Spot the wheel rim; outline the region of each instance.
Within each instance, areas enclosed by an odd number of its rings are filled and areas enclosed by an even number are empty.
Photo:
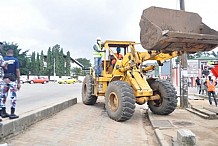
[[[108,99],[110,100],[108,102],[110,110],[114,112],[117,111],[117,110],[119,106],[119,100],[116,93],[115,92],[111,92],[109,95]]]

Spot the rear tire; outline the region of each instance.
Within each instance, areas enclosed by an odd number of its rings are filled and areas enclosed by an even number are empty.
[[[93,93],[93,86],[92,86],[94,83],[93,79],[91,75],[87,75],[84,79],[82,87],[82,100],[84,104],[89,105],[93,105],[95,104],[97,100],[97,96],[92,95]]]
[[[171,113],[176,109],[177,103],[177,94],[176,90],[171,83],[165,80],[154,80],[149,83],[154,93],[154,95],[157,94],[159,94],[161,98],[160,100],[148,101],[148,105],[150,109],[154,114],[163,115],[167,115]]]
[[[129,84],[123,81],[112,81],[107,88],[105,95],[105,107],[109,117],[114,120],[119,122],[128,120],[132,117],[135,110],[135,97],[132,88]]]

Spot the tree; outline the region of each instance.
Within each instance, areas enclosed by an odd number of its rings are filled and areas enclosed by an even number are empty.
[[[203,52],[198,52],[194,54],[188,54],[187,58],[188,56],[188,59],[195,59],[201,57],[203,54]],[[207,54],[207,53],[206,52],[206,54]]]
[[[90,68],[91,66],[90,60],[89,60],[85,58],[77,58],[76,60],[84,66],[84,68]]]
[[[35,56],[35,52],[36,51],[32,52],[31,59],[31,75],[36,75],[36,61]]]
[[[82,71],[81,68],[77,67],[74,67],[72,70],[73,75],[77,77],[77,76],[82,75]]]
[[[4,47],[2,53],[3,56],[6,56],[6,51],[8,48],[12,48],[14,51],[14,57],[16,57],[19,61],[19,63],[21,75],[26,74],[28,74],[29,70],[28,72],[29,69],[27,67],[27,54],[29,50],[26,50],[22,52],[22,49],[18,48],[19,47],[17,43],[12,43],[2,42],[4,43]]]
[[[66,70],[65,68],[66,72],[66,76],[70,76],[71,62],[70,52],[68,50],[66,58]]]
[[[59,72],[59,75],[60,77],[65,75],[65,61],[64,56],[63,49],[61,49],[58,56],[58,60],[59,64],[58,63],[59,67],[58,65]]]
[[[52,53],[50,46],[47,52],[47,61],[46,74],[47,74],[49,79],[50,79],[51,74],[52,76],[53,66],[53,59],[54,61]]]
[[[40,75],[44,75],[45,71],[44,73],[44,56],[43,51],[41,51],[39,63],[39,73]]]
[[[217,52],[213,51],[212,51],[211,55],[215,57],[218,57],[218,50]]]
[[[52,55],[54,59],[52,62],[53,64],[53,68],[55,63],[55,67],[54,71],[55,69],[55,74],[59,76],[60,76],[60,64],[59,55],[60,49],[60,45],[56,44],[56,45],[52,47]]]
[[[39,53],[37,53],[36,61],[35,65],[36,63],[35,67],[36,71],[36,75],[39,76],[40,76],[40,62]]]

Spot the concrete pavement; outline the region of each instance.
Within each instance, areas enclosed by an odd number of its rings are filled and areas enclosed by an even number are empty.
[[[187,128],[193,131],[197,136],[197,145],[215,145],[215,141],[218,137],[215,130],[217,120],[209,121],[201,118],[185,110],[181,109],[177,109],[171,114],[167,116],[163,116],[155,115],[148,111],[150,121],[144,116],[145,109],[144,111],[145,106],[138,106],[133,118],[128,121],[120,123],[109,119],[103,107],[102,98],[96,106],[86,106],[80,103],[63,111],[52,117],[35,124],[22,134],[12,139],[6,141],[12,146],[17,145],[61,145],[126,145],[124,146],[133,145],[149,145],[154,146],[158,144],[154,136],[154,132],[150,125],[150,122],[154,129],[159,129],[163,136],[163,141],[168,144],[172,144],[172,139],[175,138],[177,130],[181,128]],[[198,101],[203,102],[200,104],[206,104],[207,100],[195,100],[191,101],[188,101],[192,104]],[[190,94],[193,95],[197,92],[195,88],[191,88]],[[204,131],[207,131],[207,135],[204,134]],[[78,98],[79,102],[81,101],[81,98]],[[31,138],[31,141],[26,140]]]
[[[62,145],[73,146],[90,146],[117,146],[115,145],[124,146],[133,146],[131,145],[144,146],[148,145],[153,146],[159,145],[155,142],[153,130],[148,128],[152,126],[150,126],[148,121],[144,118],[143,109],[138,105],[134,115],[131,119],[125,122],[116,122],[110,119],[104,109],[104,104],[100,101],[94,106],[89,106],[79,103],[63,111],[52,117],[35,124],[22,134],[6,142],[8,142],[10,146],[22,146],[26,145],[31,146],[58,146]],[[147,124],[145,126],[144,122]]]
[[[157,136],[157,139],[161,142],[165,143],[161,145],[166,145],[166,142],[165,144],[166,141],[168,145],[172,145],[172,142],[175,141],[177,135],[177,131],[180,129],[188,129],[192,131],[196,136],[196,141],[198,146],[203,146],[208,145],[213,146],[217,146],[218,133],[217,126],[218,121],[217,119],[213,120],[204,119],[199,116],[192,113],[191,113],[185,109],[180,109],[178,103],[178,108],[172,113],[170,115],[164,116],[156,115],[150,112],[148,112],[149,118],[153,127],[153,129],[157,129],[162,136]],[[189,101],[189,105],[201,108],[205,107],[203,108],[217,109],[217,107],[215,107],[214,102],[212,107],[209,106],[208,98],[204,98],[199,100],[194,100],[194,98],[190,98]],[[189,97],[193,96],[197,93],[196,88],[189,88]]]
[[[20,116],[19,117],[18,119],[11,120],[7,118],[4,118],[2,122],[0,124],[0,140],[4,139],[19,133],[27,128],[31,125],[41,120],[49,117],[77,103],[77,99],[75,97],[79,96],[81,92],[72,92],[74,91],[78,91],[77,87],[78,88],[81,88],[81,84],[77,84],[65,85],[64,86],[52,83],[48,83],[50,84],[34,84],[32,85],[28,84],[24,84],[23,83],[22,88],[18,93],[18,101],[16,113]],[[7,107],[10,107],[9,102],[10,104],[9,100],[7,103]],[[55,91],[50,91],[53,89]]]

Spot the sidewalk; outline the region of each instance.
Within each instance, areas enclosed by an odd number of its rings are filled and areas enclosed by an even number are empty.
[[[179,108],[179,104],[178,102],[178,107],[174,112],[169,115],[166,116],[156,115],[149,111],[148,113],[151,124],[153,128],[153,129],[157,129],[161,134],[164,137],[156,136],[159,141],[167,142],[170,146],[175,139],[176,141],[177,135],[177,131],[180,129],[188,129],[192,131],[196,136],[196,145],[201,146],[209,145],[212,146],[217,146],[218,132],[217,126],[218,120],[218,119],[210,120],[201,118],[201,117],[190,112],[185,109],[181,109]],[[216,110],[217,107],[215,107],[214,102],[212,107],[209,106],[209,103],[207,98],[198,98],[202,100],[194,100],[193,96],[197,93],[196,88],[189,88],[189,99],[188,101],[190,106],[193,106],[201,108],[212,108]],[[177,88],[177,91],[179,91],[179,88]]]

